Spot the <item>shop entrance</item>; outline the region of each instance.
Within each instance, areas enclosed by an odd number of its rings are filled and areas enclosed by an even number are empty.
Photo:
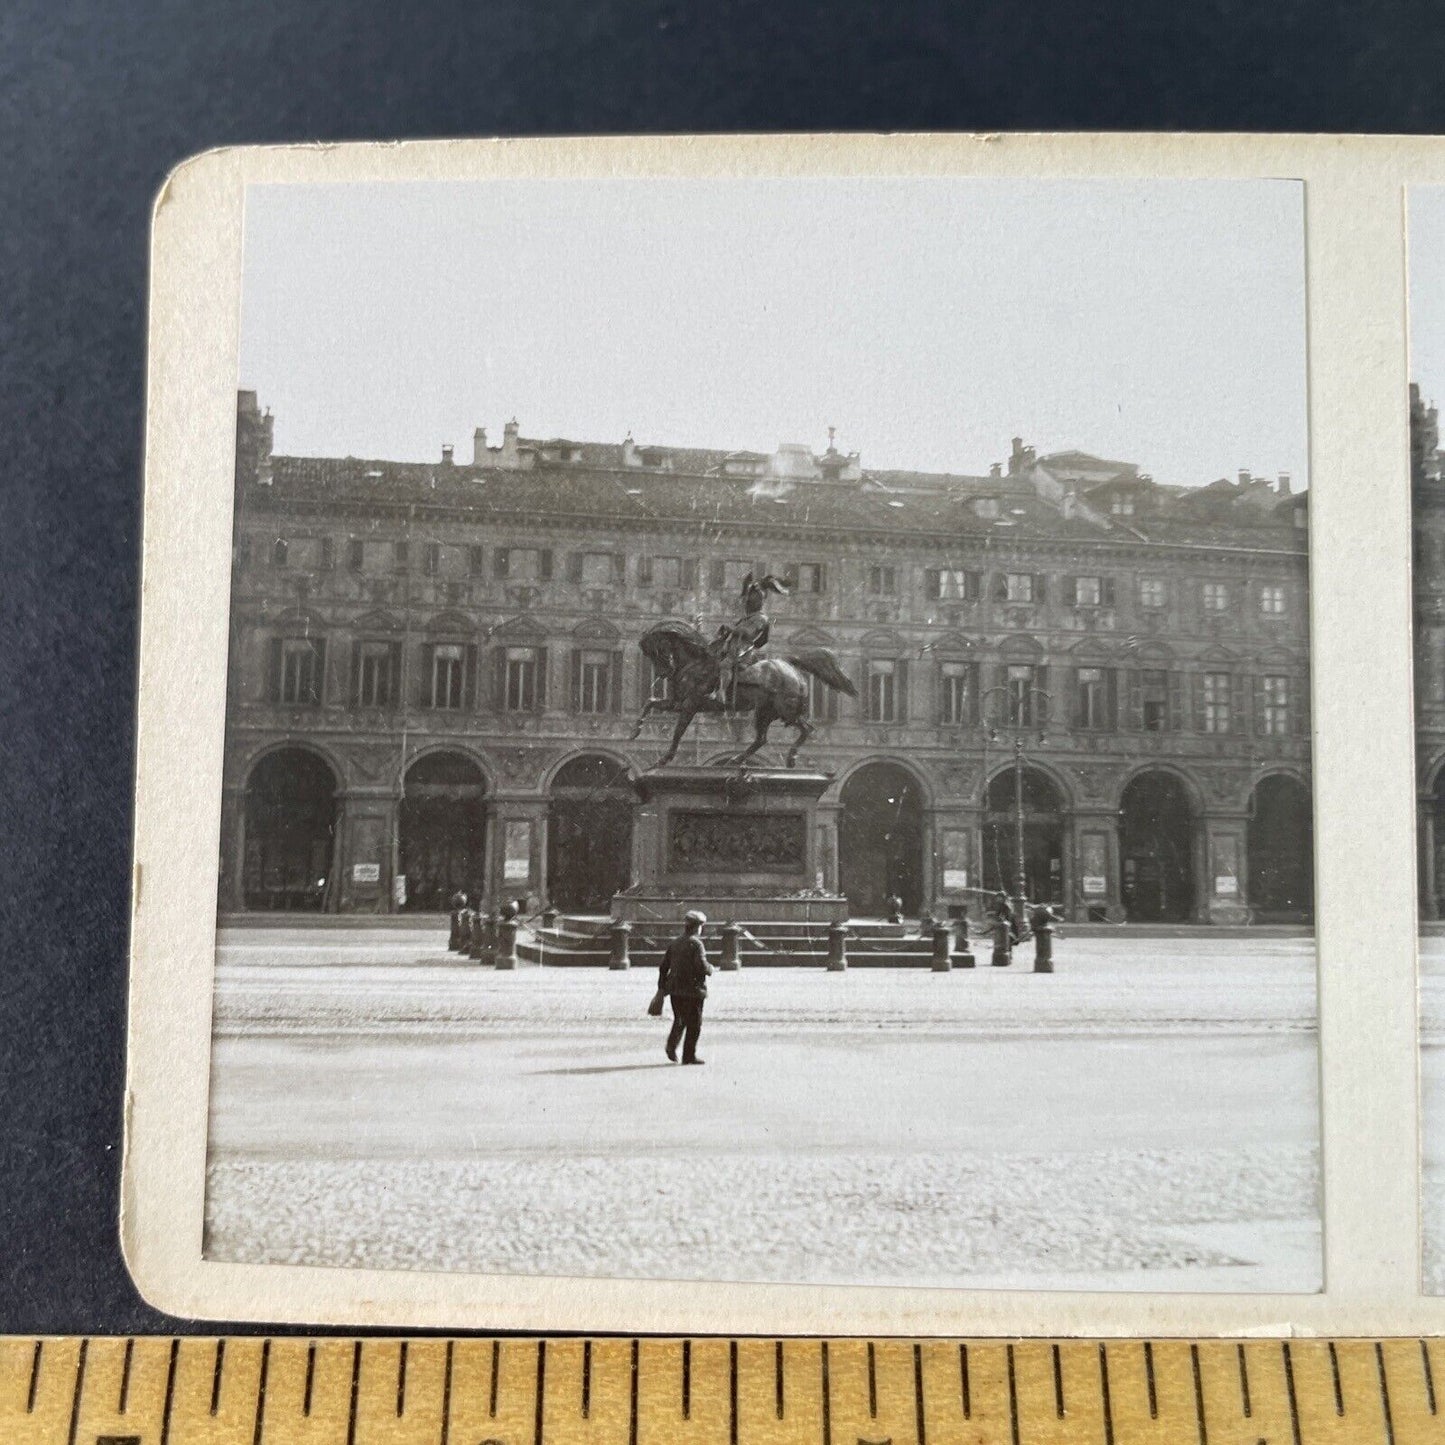
[[[1022,779],[1023,866],[1028,898],[1034,902],[1062,903],[1064,892],[1062,863],[1064,830],[1062,802],[1056,786],[1046,774],[1025,766]],[[983,887],[992,892],[1001,891],[1014,895],[1018,871],[1018,801],[1014,767],[1008,767],[994,777],[987,788],[983,834]]]
[[[328,764],[309,750],[291,746],[266,755],[252,768],[245,792],[245,841],[243,871],[243,898],[245,909],[261,911],[320,911],[329,904],[336,826],[336,778]]]
[[[842,789],[838,831],[840,882],[854,916],[884,916],[888,910],[888,899],[895,895],[901,898],[904,912],[916,914],[922,908],[923,866],[923,799],[919,784],[907,770],[889,762],[867,763],[850,777]]]
[[[480,898],[484,873],[487,817],[485,779],[479,767],[462,753],[438,752],[419,758],[406,772],[399,818],[399,864],[406,881],[405,912],[447,912],[453,894],[462,890],[472,898]]]
[[[627,766],[604,756],[586,756],[572,760],[559,770],[550,789],[546,894],[550,904],[566,912],[599,914],[608,913],[612,897],[630,884],[635,795],[629,783]]]
[[[1247,832],[1248,874],[1248,899],[1255,922],[1310,922],[1314,912],[1313,839],[1312,797],[1308,788],[1292,776],[1277,774],[1261,779],[1251,794]]]
[[[1131,779],[1124,791],[1120,809],[1120,837],[1122,866],[1121,897],[1128,921],[1151,922],[1183,922],[1193,917],[1195,902],[1194,860],[1195,818],[1186,789],[1178,776],[1166,771],[1150,771]]]

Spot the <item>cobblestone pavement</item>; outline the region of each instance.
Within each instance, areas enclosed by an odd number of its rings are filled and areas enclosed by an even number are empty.
[[[662,1025],[642,1013],[655,979],[649,973],[535,968],[504,975],[449,959],[437,932],[242,929],[224,933],[219,954],[207,1251],[215,1259],[525,1273],[826,1282],[1297,1291],[1319,1287],[1318,1118],[1313,949],[1308,939],[1064,939],[1055,976],[988,968],[957,972],[757,970],[714,977],[697,1071],[671,1067],[661,1056]]]

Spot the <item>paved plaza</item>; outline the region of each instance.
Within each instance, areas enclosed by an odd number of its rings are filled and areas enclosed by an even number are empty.
[[[1421,1053],[1422,1211],[1423,1253],[1425,1289],[1431,1293],[1445,1293],[1445,936],[1422,936],[1420,943],[1421,998],[1420,1003]]]
[[[1321,1284],[1314,946],[1305,937],[1093,934],[1060,940],[1056,975],[1034,975],[1026,948],[1013,969],[989,969],[986,943],[975,971],[754,969],[713,978],[697,1070],[671,1066],[661,1054],[665,1023],[645,1016],[654,972],[532,967],[501,974],[447,954],[444,929],[241,928],[223,930],[219,946],[206,1253],[219,1260],[541,1274],[924,1285],[1301,1291]]]

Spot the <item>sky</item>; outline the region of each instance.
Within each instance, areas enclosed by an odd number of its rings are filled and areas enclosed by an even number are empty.
[[[1073,448],[1136,463],[1163,483],[1202,484],[1242,469],[1307,483],[1303,187],[1296,181],[1024,181],[933,179],[524,180],[251,187],[247,194],[239,378],[274,415],[277,453],[431,461],[446,443],[468,462],[477,425],[498,445],[504,421],[517,416],[522,435],[771,451],[783,441],[825,448],[828,428],[869,467],[983,474],[1019,434],[1042,453]]]
[[[1445,186],[1413,186],[1407,192],[1407,229],[1410,359],[1410,378],[1419,382],[1425,398],[1445,407]]]

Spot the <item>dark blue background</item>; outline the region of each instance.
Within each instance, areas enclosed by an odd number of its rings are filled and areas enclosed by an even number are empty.
[[[1438,6],[1241,0],[1159,5],[1071,0],[804,4],[775,0],[504,0],[437,5],[411,0],[241,5],[228,0],[117,0],[92,4],[10,0],[0,11],[0,720],[0,1330],[117,1332],[173,1328],[136,1298],[116,1241],[123,1049],[148,211],[164,174],[185,155],[222,144],[453,135],[798,130],[1048,129],[1445,130],[1445,44]]]

